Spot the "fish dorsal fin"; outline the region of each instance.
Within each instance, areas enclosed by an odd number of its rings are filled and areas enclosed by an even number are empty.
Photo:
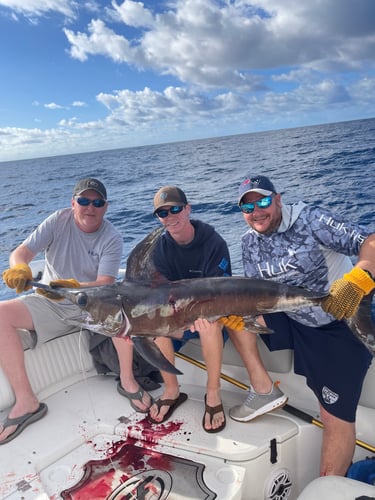
[[[154,284],[158,284],[166,281],[166,279],[155,267],[153,259],[153,252],[156,244],[165,230],[161,227],[154,230],[150,233],[140,242],[133,248],[128,257],[126,265],[126,271],[124,280],[135,281],[140,281]]]

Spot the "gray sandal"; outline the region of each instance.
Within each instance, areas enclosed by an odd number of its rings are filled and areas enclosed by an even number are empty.
[[[149,394],[150,398],[150,405],[147,409],[143,410],[138,407],[134,404],[134,401],[139,401],[143,404],[145,404],[143,401],[143,397],[145,393],[144,389],[141,386],[137,392],[131,393],[127,391],[122,387],[121,382],[120,380],[117,385],[117,391],[123,396],[129,399],[131,405],[134,410],[141,413],[148,413],[150,408],[154,402],[152,397]]]
[[[3,424],[3,430],[8,427],[16,425],[15,431],[2,441],[0,441],[0,445],[5,444],[9,442],[19,435],[27,426],[39,420],[47,414],[48,408],[45,403],[40,403],[38,409],[34,412],[25,414],[19,417],[13,418],[8,417]]]

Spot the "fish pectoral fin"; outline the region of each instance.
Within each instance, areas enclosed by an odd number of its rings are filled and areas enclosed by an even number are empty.
[[[245,329],[251,333],[260,334],[270,334],[274,333],[274,331],[265,326],[264,326],[257,322],[256,317],[244,317],[245,327]]]
[[[169,362],[162,353],[159,348],[154,341],[147,337],[133,336],[131,337],[135,348],[140,355],[153,366],[154,366],[160,370],[164,371],[181,376],[182,372],[176,368],[173,364]]]

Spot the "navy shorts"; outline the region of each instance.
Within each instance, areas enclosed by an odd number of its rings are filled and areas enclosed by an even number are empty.
[[[285,349],[294,349],[294,372],[306,377],[307,384],[313,391],[321,404],[327,412],[347,422],[354,422],[363,382],[372,360],[372,355],[343,321],[337,321],[315,328],[304,325],[290,318],[284,313],[264,314],[265,323],[276,333],[268,335],[261,335],[262,339],[271,351]]]

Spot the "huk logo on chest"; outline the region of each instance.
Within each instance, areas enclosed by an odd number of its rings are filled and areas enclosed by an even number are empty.
[[[265,278],[287,273],[289,269],[290,270],[295,270],[298,268],[290,262],[290,260],[281,259],[278,263],[274,264],[267,263],[262,265],[258,264],[258,269],[260,273],[262,278]]]

